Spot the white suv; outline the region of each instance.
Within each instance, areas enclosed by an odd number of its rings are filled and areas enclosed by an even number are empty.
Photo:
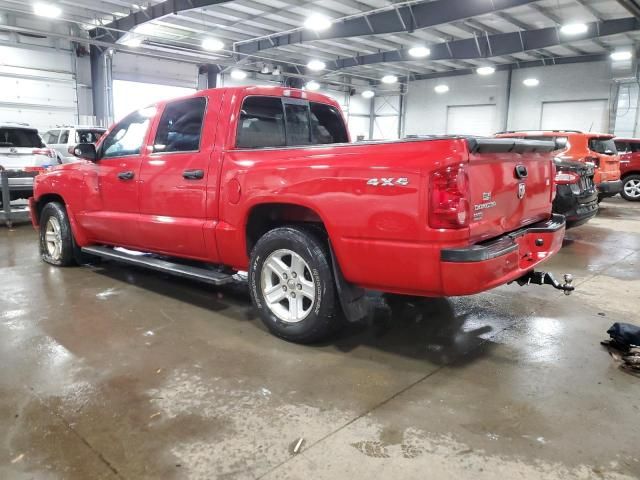
[[[68,150],[70,146],[74,146],[79,143],[96,143],[106,130],[105,128],[92,126],[81,126],[62,126],[48,131],[43,135],[43,139],[48,146],[54,149],[59,163],[69,163],[77,160],[77,158],[70,154]]]
[[[57,163],[54,150],[46,147],[36,129],[24,123],[8,123],[0,123],[0,170],[5,170],[11,172],[19,172],[14,176],[10,176],[8,180],[11,201],[19,199],[26,199],[33,195],[33,176],[50,166]]]

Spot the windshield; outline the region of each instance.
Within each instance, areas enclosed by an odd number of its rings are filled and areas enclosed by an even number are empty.
[[[102,129],[80,129],[76,131],[76,143],[96,143],[104,133],[106,131]]]
[[[595,152],[600,154],[611,155],[616,155],[617,151],[615,143],[612,138],[590,138],[589,141],[589,149]]]
[[[31,148],[42,148],[44,145],[36,130],[20,128],[0,128],[0,147]]]

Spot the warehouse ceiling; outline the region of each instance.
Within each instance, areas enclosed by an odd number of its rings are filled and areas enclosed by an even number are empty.
[[[275,67],[321,81],[340,80],[355,84],[378,83],[385,76],[396,75],[401,83],[406,80],[464,73],[485,66],[505,68],[603,59],[617,51],[635,51],[640,37],[638,17],[640,10],[634,0],[430,0],[425,1],[341,0],[296,1],[290,0],[180,0],[133,2],[114,0],[40,1],[30,4],[17,0],[0,0],[0,10],[11,15],[35,16],[36,5],[56,5],[59,9],[50,21],[67,22],[78,37],[86,37],[104,47],[114,42],[117,48],[140,51],[172,52],[185,58],[224,66],[241,65],[245,70],[271,72]],[[306,66],[311,59],[323,62],[325,67],[314,72]]]

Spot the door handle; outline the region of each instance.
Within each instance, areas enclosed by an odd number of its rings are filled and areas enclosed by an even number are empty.
[[[134,178],[134,172],[132,171],[125,171],[117,174],[117,177],[122,180],[130,180]]]
[[[204,171],[199,169],[197,170],[187,170],[183,171],[183,178],[191,180],[201,179],[204,178]]]

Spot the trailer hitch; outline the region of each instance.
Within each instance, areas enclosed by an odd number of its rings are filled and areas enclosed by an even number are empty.
[[[576,288],[572,285],[573,277],[571,274],[564,274],[564,284],[562,284],[556,280],[552,273],[546,272],[530,271],[515,281],[521,286],[532,284],[539,285],[550,285],[559,290],[563,291],[565,295],[570,295]]]

